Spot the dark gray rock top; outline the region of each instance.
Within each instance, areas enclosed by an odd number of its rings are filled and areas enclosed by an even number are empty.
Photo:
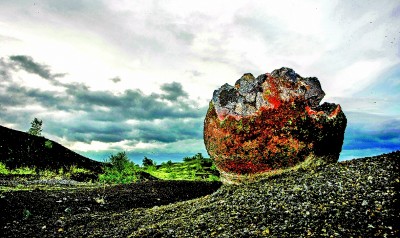
[[[270,93],[269,90],[272,87],[267,79],[273,78],[278,95],[273,95],[282,101],[288,101],[294,97],[304,97],[308,105],[312,108],[318,107],[320,102],[325,95],[317,78],[313,77],[304,78],[297,74],[293,69],[284,67],[275,70],[270,74],[264,74],[260,75],[256,78],[250,73],[244,74],[241,78],[236,81],[235,86],[227,84],[222,85],[220,88],[214,91],[212,101],[219,115],[225,115],[244,116],[251,115],[258,111],[262,106],[271,107],[270,102],[265,99],[265,93]]]

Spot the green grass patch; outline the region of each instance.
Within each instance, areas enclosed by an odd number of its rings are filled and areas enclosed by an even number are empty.
[[[209,158],[205,158],[199,153],[191,157],[185,157],[182,162],[174,162],[170,161],[157,165],[151,160],[147,158],[143,166],[138,165],[129,160],[125,152],[121,152],[110,156],[104,167],[104,173],[98,175],[98,179],[91,182],[99,182],[103,184],[125,184],[140,181],[140,173],[145,172],[157,178],[164,180],[180,180],[203,181],[219,181],[219,175],[214,164]],[[72,166],[68,168],[61,168],[56,171],[46,170],[39,170],[33,167],[34,168],[25,167],[13,169],[8,169],[4,164],[0,162],[0,175],[31,175],[38,179],[73,179],[82,175],[93,175],[93,172],[86,169],[75,166]]]
[[[140,170],[139,166],[130,161],[129,160],[125,152],[120,152],[115,155],[111,155],[108,161],[106,161],[107,165],[104,168],[104,173],[99,175],[99,182],[103,183],[114,184],[125,184],[135,182],[138,180],[138,173]]]
[[[86,169],[77,167],[78,166],[72,166],[68,169],[65,169],[61,168],[57,171],[49,170],[40,170],[34,167],[23,167],[12,169],[7,168],[4,164],[0,162],[0,175],[21,175],[25,176],[27,175],[38,176],[38,179],[70,179],[73,175],[82,174],[88,174],[92,173],[92,172]]]
[[[5,175],[9,174],[9,171],[4,164],[0,162],[0,173],[1,175]]]
[[[216,168],[212,161],[208,158],[204,158],[201,154],[197,154],[192,157],[185,157],[182,162],[176,162],[174,163],[170,161],[163,163],[159,166],[150,166],[146,167],[144,171],[149,173],[153,176],[165,180],[180,180],[203,181],[219,181],[219,177],[216,172]]]

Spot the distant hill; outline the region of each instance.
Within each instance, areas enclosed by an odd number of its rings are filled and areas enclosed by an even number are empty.
[[[43,169],[57,170],[61,168],[67,169],[74,165],[78,167],[87,169],[94,172],[98,173],[102,171],[102,163],[90,159],[80,155],[66,148],[58,143],[43,137],[34,136],[27,133],[0,126],[0,161],[10,168],[25,167],[25,166]]]

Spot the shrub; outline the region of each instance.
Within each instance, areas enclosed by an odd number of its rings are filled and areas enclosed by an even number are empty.
[[[50,149],[54,146],[53,145],[52,141],[48,140],[46,140],[45,143],[45,148]]]
[[[219,177],[214,175],[209,175],[208,178],[209,181],[220,181]]]
[[[164,170],[168,173],[172,172],[172,168],[173,164],[171,160],[170,160],[166,162],[163,162],[161,165],[161,167],[166,169]]]
[[[27,175],[32,175],[36,174],[36,172],[35,168],[23,167],[19,168],[17,168],[11,171],[12,174]]]
[[[101,182],[117,184],[124,184],[131,183],[137,181],[137,176],[136,171],[132,170],[128,170],[118,171],[114,169],[110,168],[106,168],[104,174],[100,174],[99,177],[99,181]]]
[[[149,173],[153,172],[157,170],[157,167],[155,165],[151,165],[146,167],[146,171]]]
[[[7,169],[6,165],[0,162],[0,174],[8,174],[11,172]]]
[[[100,182],[111,183],[121,183],[122,177],[120,172],[112,169],[110,168],[106,168],[104,174],[100,174],[99,176],[99,180]]]
[[[184,157],[183,160],[185,162],[195,161],[194,160],[200,161],[201,165],[211,163],[211,160],[203,157],[202,153],[197,153],[197,154],[191,157]]]
[[[63,177],[64,177],[75,180],[81,182],[86,182],[90,180],[95,180],[97,179],[95,174],[91,171],[83,168],[80,168],[72,164],[66,173],[62,173]]]
[[[10,173],[10,171],[6,168],[5,164],[4,164],[0,162],[0,174],[6,175]]]
[[[168,179],[176,179],[177,178],[177,174],[174,172],[168,174]]]
[[[170,166],[168,167],[167,167],[165,171],[168,173],[172,172],[172,167]]]
[[[190,171],[189,172],[189,178],[193,180],[196,180],[196,171],[192,170]]]
[[[145,156],[142,162],[142,163],[144,167],[151,166],[155,165],[154,161],[150,159]]]
[[[139,169],[139,167],[129,160],[125,152],[120,152],[115,155],[110,156],[109,160],[110,166],[104,168],[104,173],[99,175],[99,181],[101,182],[119,184],[124,184],[134,182],[137,180],[137,172]]]
[[[79,168],[74,165],[73,164],[70,168],[70,173],[73,174],[79,174],[77,173],[84,174],[89,174],[92,172],[88,170],[83,168]]]
[[[194,156],[192,157],[195,159],[200,160],[204,159],[203,155],[201,154],[203,153],[198,153]]]
[[[189,162],[195,159],[192,157],[184,157],[183,160],[185,162]]]
[[[203,166],[202,166],[200,162],[199,162],[195,164],[194,169],[198,172],[204,172]]]
[[[126,154],[126,152],[119,152],[115,155],[111,155],[109,159],[110,162],[113,168],[119,171],[123,171],[126,165],[126,164],[130,162]]]
[[[212,165],[210,168],[210,170],[215,171],[217,170],[216,166],[213,162]]]
[[[61,179],[61,174],[59,173],[57,174],[56,172],[48,170],[43,170],[39,172],[40,178],[44,179],[48,179],[52,178]],[[63,171],[60,172],[63,173]]]

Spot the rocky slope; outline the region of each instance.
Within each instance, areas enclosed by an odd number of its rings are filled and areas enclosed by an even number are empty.
[[[0,126],[0,162],[4,163],[11,168],[27,166],[30,167],[35,167],[41,169],[46,169],[57,170],[61,168],[67,169],[71,166],[74,165],[81,168],[84,168],[97,173],[102,171],[102,163],[90,159],[80,155],[68,149],[56,142],[47,139],[43,137],[34,136],[27,133]]]
[[[135,209],[119,212],[92,212],[73,216],[65,220],[65,224],[59,232],[59,236],[68,237],[229,237],[382,237],[398,237],[400,233],[399,225],[395,222],[399,216],[399,168],[400,150],[389,154],[331,164],[304,171],[291,172],[248,185],[224,185],[216,192],[211,195],[197,199],[148,209]]]
[[[74,225],[81,227],[81,222],[93,222],[97,226],[94,230],[106,232],[108,224],[102,221],[134,208],[148,208],[196,198],[210,194],[215,191],[222,185],[218,182],[184,181],[148,181],[146,182],[108,186],[99,186],[95,184],[76,184],[66,183],[54,185],[26,187],[26,185],[19,186],[20,190],[7,191],[6,187],[1,187],[0,194],[0,237],[87,237],[91,230],[83,231],[79,228],[75,230]],[[88,217],[86,221],[79,220],[84,217]]]

